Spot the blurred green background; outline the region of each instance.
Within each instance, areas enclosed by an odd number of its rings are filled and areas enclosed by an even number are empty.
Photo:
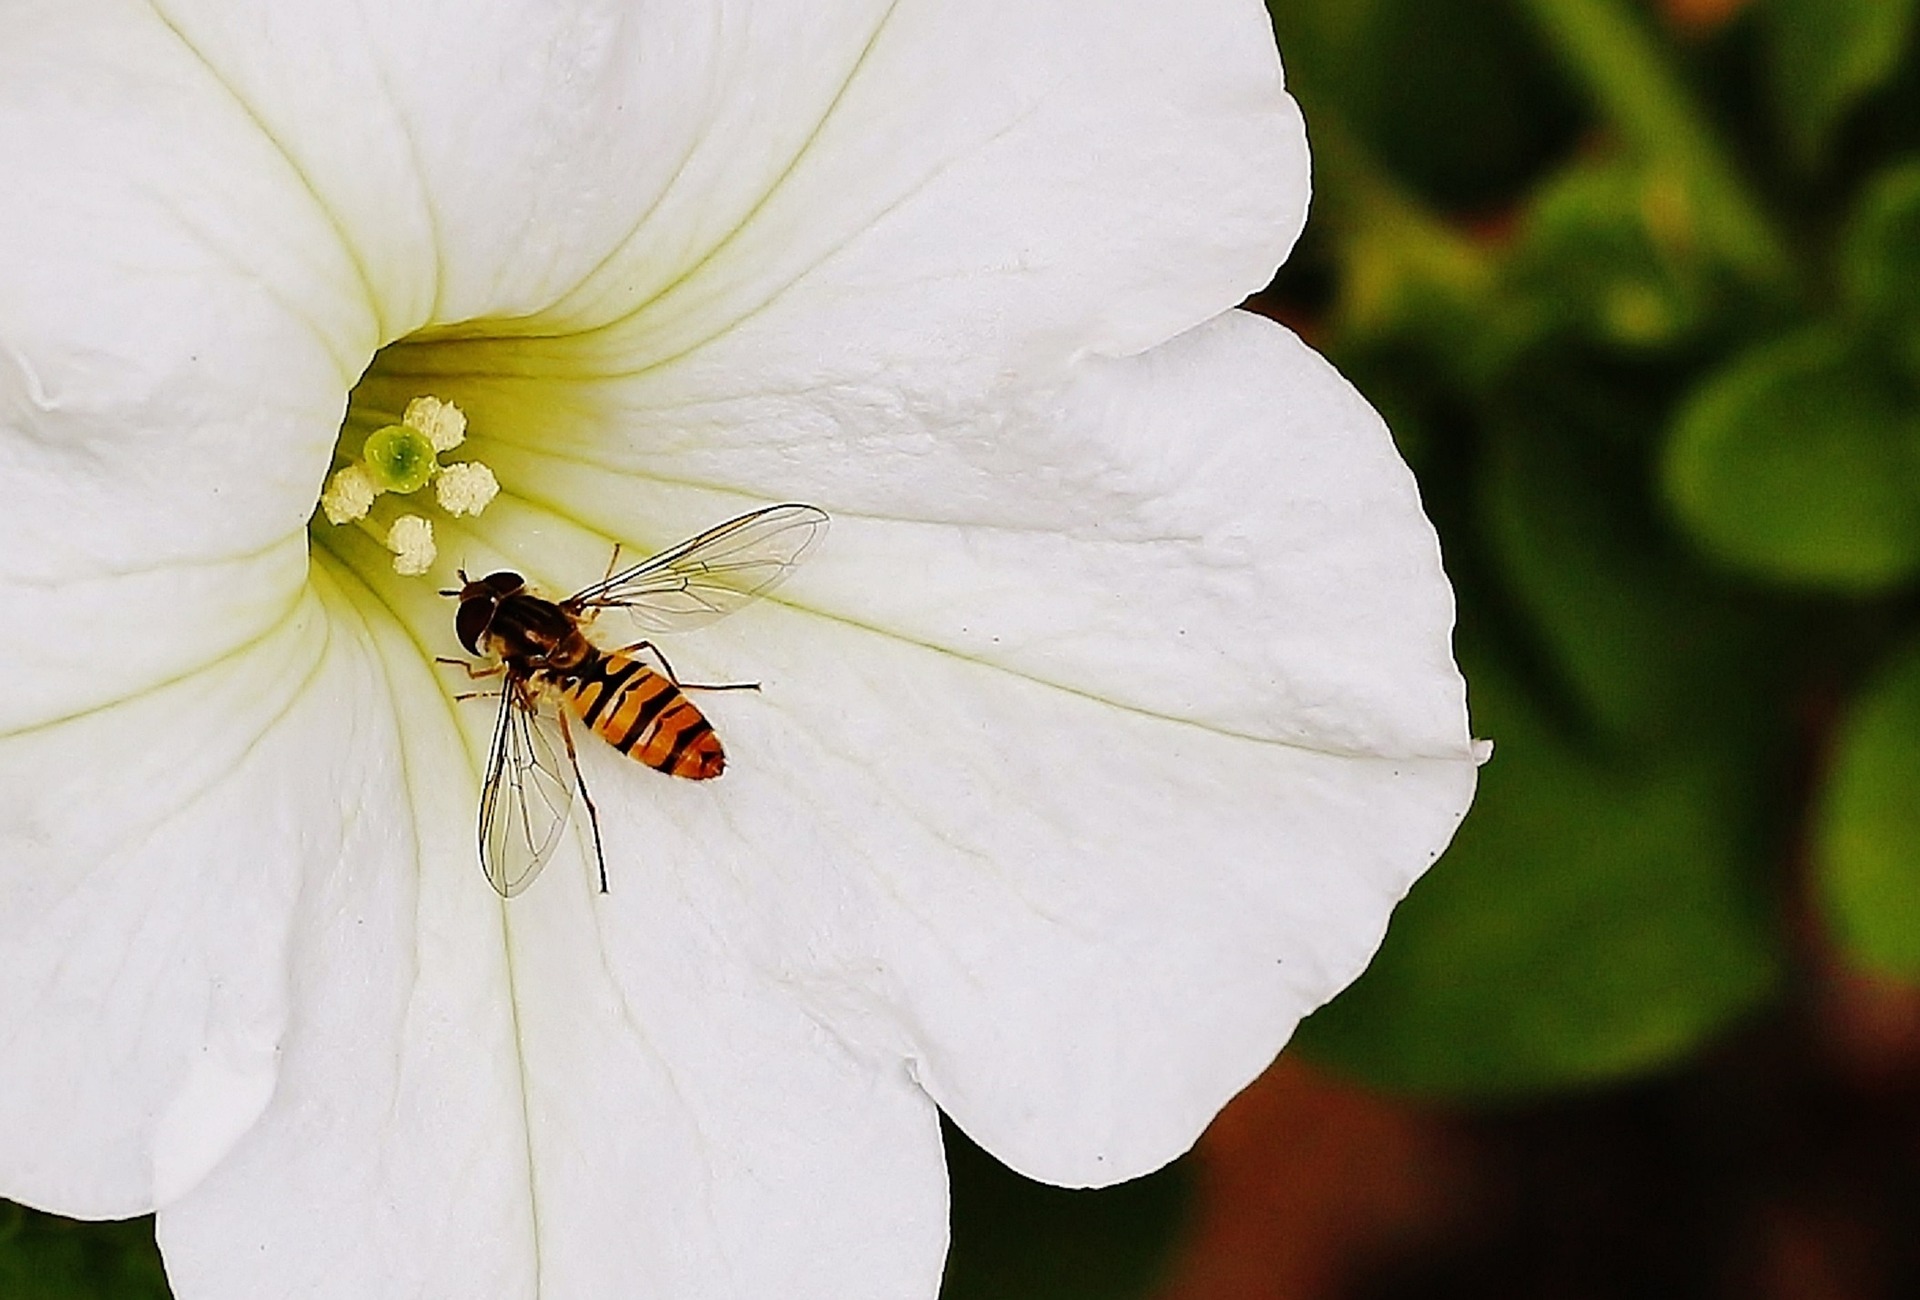
[[[1316,205],[1305,241],[1275,284],[1251,302],[1326,351],[1389,418],[1440,531],[1460,602],[1459,646],[1479,733],[1498,745],[1459,841],[1399,912],[1380,958],[1358,985],[1306,1024],[1284,1065],[1232,1109],[1193,1157],[1128,1188],[1081,1194],[1024,1184],[950,1134],[956,1205],[948,1300],[1284,1300],[1288,1297],[1920,1296],[1920,1054],[1920,72],[1909,0],[1276,0],[1271,12],[1315,148]],[[0,1204],[0,1298],[164,1297],[149,1224],[80,1226]]]

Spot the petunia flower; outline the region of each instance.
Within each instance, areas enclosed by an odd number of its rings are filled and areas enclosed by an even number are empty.
[[[1282,328],[1228,309],[1269,277],[1305,219],[1306,149],[1259,4],[509,0],[463,6],[306,0],[29,0],[0,41],[0,1090],[0,1194],[72,1216],[158,1214],[158,1235],[180,1297],[928,1297],[936,1292],[947,1227],[937,1108],[1016,1170],[1063,1185],[1107,1185],[1172,1159],[1375,949],[1393,904],[1441,850],[1469,801],[1475,771],[1437,546],[1381,421],[1338,375]],[[673,781],[593,741],[579,756],[603,827],[610,891],[601,895],[581,819],[532,889],[503,901],[478,869],[473,825],[493,708],[453,669],[452,573],[512,567],[555,595],[599,577],[617,540],[637,557],[753,507],[784,500],[828,511],[830,536],[777,594],[667,646],[684,679],[762,685],[701,700],[729,750],[724,779]],[[458,454],[498,484],[479,514],[365,482],[321,496],[417,398],[465,412]],[[410,515],[435,553],[408,577],[384,543]]]

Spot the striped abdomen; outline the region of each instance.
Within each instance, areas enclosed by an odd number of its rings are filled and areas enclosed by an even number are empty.
[[[725,766],[724,750],[710,723],[670,679],[635,660],[618,654],[596,653],[566,673],[543,674],[545,682],[586,725],[615,748],[653,768],[673,776],[697,780],[720,776]]]

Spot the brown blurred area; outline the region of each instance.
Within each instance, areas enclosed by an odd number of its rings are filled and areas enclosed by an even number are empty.
[[[1920,991],[1859,976],[1816,956],[1799,1004],[1743,1031],[1683,1069],[1661,1078],[1533,1103],[1471,1108],[1390,1098],[1341,1081],[1287,1055],[1225,1111],[1201,1143],[1193,1222],[1172,1276],[1154,1300],[1416,1300],[1454,1296],[1605,1300],[1663,1296],[1740,1300],[1904,1300],[1920,1296]]]
[[[1663,17],[1672,28],[1687,34],[1700,34],[1715,31],[1729,23],[1751,4],[1751,0],[1662,0],[1659,7]]]

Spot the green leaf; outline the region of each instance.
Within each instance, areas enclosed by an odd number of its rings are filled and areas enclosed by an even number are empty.
[[[1693,192],[1673,169],[1615,155],[1579,160],[1540,189],[1525,216],[1512,274],[1516,285],[1543,313],[1582,334],[1622,347],[1659,348],[1698,329],[1714,297],[1713,275],[1706,261]]]
[[[152,1218],[106,1223],[80,1223],[0,1201],[0,1297],[13,1300],[167,1300],[169,1292],[154,1240]]]
[[[1842,236],[1838,259],[1840,284],[1849,308],[1870,326],[1885,331],[1904,354],[1913,372],[1920,375],[1920,162],[1913,162],[1878,173],[1866,186]]]
[[[1920,569],[1920,400],[1897,371],[1842,334],[1819,327],[1748,352],[1706,380],[1680,411],[1669,442],[1664,474],[1667,493],[1681,518],[1709,551],[1725,561],[1778,580],[1849,590],[1882,588]]]
[[[1629,0],[1518,0],[1569,70],[1583,82],[1599,110],[1632,153],[1657,163],[1686,189],[1688,205],[1704,245],[1745,283],[1773,294],[1790,284],[1794,273],[1791,250],[1713,130],[1709,118],[1665,41],[1655,34],[1642,5]]]
[[[1302,1025],[1298,1045],[1315,1058],[1376,1086],[1454,1098],[1510,1095],[1651,1069],[1688,1051],[1772,995],[1780,971],[1764,888],[1753,872],[1748,840],[1757,810],[1750,767],[1708,752],[1654,745],[1623,759],[1598,758],[1565,741],[1509,679],[1488,663],[1467,658],[1477,732],[1496,738],[1476,801],[1452,848],[1398,909],[1382,950],[1360,982]]]
[[[942,1300],[1136,1300],[1151,1293],[1162,1278],[1187,1215],[1187,1169],[1182,1161],[1141,1179],[1098,1191],[1056,1188],[1027,1180],[994,1161],[949,1124],[945,1126],[952,1197],[952,1245],[941,1292]]]
[[[1268,0],[1290,81],[1315,124],[1329,111],[1340,116],[1399,181],[1444,208],[1482,210],[1508,202],[1533,175],[1576,141],[1582,114],[1532,29],[1516,20],[1508,0]]]
[[[1920,646],[1914,646],[1856,700],[1840,732],[1833,765],[1819,808],[1816,835],[1822,900],[1841,944],[1867,967],[1897,977],[1920,980]]]
[[[1761,613],[1736,602],[1683,554],[1655,514],[1640,450],[1606,426],[1642,422],[1640,410],[1620,403],[1617,388],[1587,384],[1566,366],[1554,366],[1519,392],[1526,414],[1497,430],[1481,471],[1480,515],[1508,588],[1530,617],[1532,632],[1584,723],[1616,741],[1699,743],[1713,736],[1731,747],[1747,748],[1770,711],[1764,700],[1776,681],[1778,656],[1768,650],[1779,638]]]
[[[1787,132],[1804,160],[1811,162],[1840,118],[1860,97],[1882,85],[1897,68],[1911,32],[1915,0],[1767,0],[1765,11],[1774,94]]]

